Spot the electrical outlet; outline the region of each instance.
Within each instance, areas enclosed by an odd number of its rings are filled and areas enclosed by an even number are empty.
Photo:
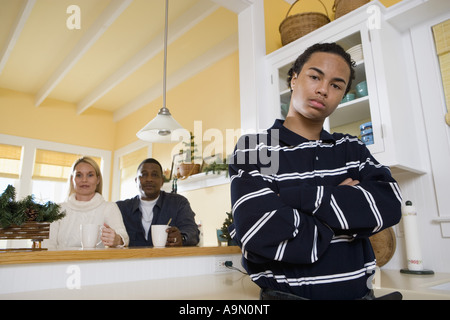
[[[226,267],[225,263],[228,261],[230,262],[232,261],[231,257],[216,257],[215,264],[215,272],[223,272],[230,271],[230,269]]]

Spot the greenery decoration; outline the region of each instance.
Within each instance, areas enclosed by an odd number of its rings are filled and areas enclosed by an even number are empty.
[[[206,173],[207,175],[210,171],[211,172],[214,174],[218,174],[222,171],[225,171],[226,173],[227,178],[228,176],[228,164],[224,163],[219,163],[213,162],[213,163],[206,165],[205,164],[202,171]]]
[[[233,220],[232,212],[226,212],[227,217],[226,218],[221,229],[222,233],[221,237],[227,241],[233,240],[232,239],[229,232],[228,227],[232,224]]]
[[[12,185],[8,185],[4,192],[0,197],[0,228],[6,228],[14,225],[21,226],[23,223],[31,221],[42,222],[53,222],[63,218],[66,215],[65,212],[61,212],[60,205],[54,203],[50,201],[44,204],[36,203],[32,194],[19,201],[15,201],[16,193],[15,189]]]
[[[182,163],[194,163],[195,160],[201,159],[201,157],[195,155],[197,151],[198,151],[197,146],[195,143],[195,138],[192,132],[190,132],[190,142],[182,142],[184,146],[184,149],[181,149],[179,152],[180,155],[184,154],[186,155],[184,160],[182,160]]]
[[[213,163],[209,164],[205,164],[203,167],[202,172],[205,172],[207,175],[210,171],[211,172],[214,174],[218,174],[222,171],[225,171],[226,173],[226,177],[228,177],[229,171],[229,165],[227,164],[227,160],[225,157],[222,162],[223,163],[217,163],[215,160]]]

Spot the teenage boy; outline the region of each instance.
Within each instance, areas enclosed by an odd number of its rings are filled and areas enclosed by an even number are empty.
[[[399,222],[401,215],[401,195],[398,185],[391,175],[389,168],[379,164],[360,140],[347,134],[329,133],[323,129],[324,120],[331,115],[350,88],[354,76],[353,63],[350,56],[336,43],[315,44],[300,55],[289,72],[288,80],[292,95],[288,114],[285,121],[276,120],[273,126],[263,134],[243,136],[237,144],[229,169],[231,180],[231,195],[234,222],[230,227],[230,234],[237,241],[243,252],[243,265],[254,282],[261,286],[261,299],[371,299],[370,281],[376,266],[375,256],[369,240],[370,236]]]

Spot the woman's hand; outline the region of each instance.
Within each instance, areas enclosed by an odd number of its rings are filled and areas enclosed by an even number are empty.
[[[121,245],[123,245],[123,241],[121,236],[117,234],[116,233],[108,224],[104,223],[104,227],[102,229],[101,238],[102,242],[105,246],[114,247]]]

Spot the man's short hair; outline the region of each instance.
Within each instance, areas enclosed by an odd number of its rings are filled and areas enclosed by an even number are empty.
[[[144,160],[143,160],[139,165],[137,169],[137,172],[139,172],[139,171],[144,164],[149,163],[157,164],[159,166],[161,173],[162,176],[163,174],[163,170],[161,165],[156,159],[152,158],[148,158]]]

